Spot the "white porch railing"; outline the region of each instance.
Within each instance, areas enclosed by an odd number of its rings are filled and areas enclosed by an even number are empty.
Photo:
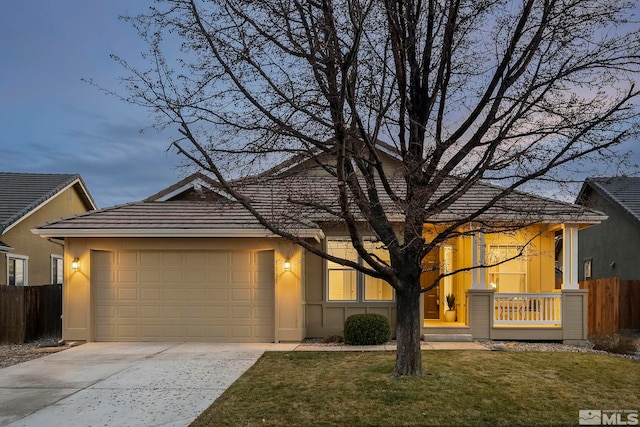
[[[496,293],[494,296],[494,324],[499,325],[513,324],[524,325],[557,324],[562,324],[561,309],[561,294],[553,293],[515,293],[511,294],[503,293]]]

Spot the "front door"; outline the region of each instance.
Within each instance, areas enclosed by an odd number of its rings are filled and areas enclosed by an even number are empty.
[[[428,254],[423,261],[423,269],[424,271],[421,276],[421,286],[426,287],[432,285],[434,281],[439,276],[438,255],[438,250],[436,249]],[[425,319],[438,320],[440,319],[440,296],[439,285],[436,285],[434,288],[424,293],[424,315]]]

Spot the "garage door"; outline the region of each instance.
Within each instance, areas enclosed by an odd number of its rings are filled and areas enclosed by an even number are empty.
[[[93,251],[92,255],[91,278],[94,327],[96,341],[207,341],[230,342],[274,342],[274,251],[131,251],[113,252]]]

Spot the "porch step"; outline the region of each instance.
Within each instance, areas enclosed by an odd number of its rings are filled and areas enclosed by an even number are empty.
[[[423,334],[423,341],[428,342],[472,342],[473,338],[471,334]]]

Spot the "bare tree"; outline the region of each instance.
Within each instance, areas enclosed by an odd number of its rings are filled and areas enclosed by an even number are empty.
[[[565,179],[572,168],[621,160],[614,148],[638,134],[637,81],[640,61],[637,22],[631,22],[633,2],[594,0],[397,0],[164,0],[142,15],[126,18],[149,43],[149,70],[135,69],[116,56],[130,73],[124,79],[129,95],[125,99],[157,112],[159,126],[177,127],[180,136],[171,144],[189,163],[210,174],[269,230],[323,257],[383,279],[395,289],[398,316],[396,376],[421,374],[419,297],[422,260],[425,255],[523,186]],[[286,154],[315,160],[328,172],[335,195],[333,203],[290,197],[286,202],[317,210],[346,224],[354,247],[365,264],[330,256],[260,210],[236,183],[240,175],[251,175],[272,165]],[[501,185],[493,198],[464,216],[439,225],[433,239],[426,241],[423,230],[432,217],[450,207],[482,180]],[[403,166],[399,178],[385,172],[379,141],[384,141],[396,149]],[[390,262],[384,262],[363,245],[362,222],[368,225],[388,251]]]

